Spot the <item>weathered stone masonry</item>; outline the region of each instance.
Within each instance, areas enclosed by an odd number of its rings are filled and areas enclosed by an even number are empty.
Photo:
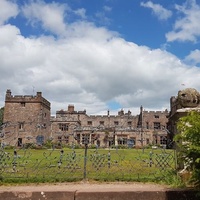
[[[7,90],[5,99],[4,122],[4,137],[2,143],[19,146],[29,143],[35,143],[39,145],[49,140],[59,144],[68,145],[76,144],[83,145],[87,142],[91,145],[97,145],[103,147],[108,147],[114,145],[123,145],[131,147],[139,147],[147,145],[166,145],[167,141],[167,134],[168,111],[145,111],[142,106],[141,106],[139,115],[133,116],[130,110],[128,112],[124,112],[124,110],[120,110],[117,115],[110,115],[109,111],[104,115],[87,115],[86,110],[82,111],[76,111],[73,105],[69,105],[67,110],[60,110],[56,112],[56,116],[50,117],[51,113],[50,112],[51,107],[50,102],[43,97],[41,92],[37,92],[36,96],[27,95],[23,96],[19,95],[12,96],[11,91]]]
[[[37,92],[36,96],[27,95],[23,96],[19,95],[13,96],[12,97],[11,90],[7,90],[5,98],[4,119],[4,127],[5,125],[4,133],[4,142],[10,145],[15,145],[20,146],[26,143],[34,143],[41,144],[49,138],[50,128],[50,103],[46,99],[42,97],[42,92]]]
[[[114,145],[136,146],[140,147],[144,145],[166,145],[167,141],[167,131],[166,131],[168,111],[167,110],[163,112],[159,111],[156,112],[152,111],[144,111],[141,106],[140,115],[133,116],[129,110],[126,114],[123,110],[118,112],[118,115],[110,115],[108,110],[107,115],[87,115],[86,111],[75,111],[73,105],[69,105],[67,110],[61,110],[56,112],[56,116],[51,118],[52,133],[52,137],[57,140],[65,144],[68,144],[73,142],[84,145],[86,138],[92,144],[104,147],[108,147]],[[76,139],[74,142],[74,137]]]

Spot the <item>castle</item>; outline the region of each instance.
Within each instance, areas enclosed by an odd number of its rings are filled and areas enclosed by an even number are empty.
[[[42,97],[42,92],[37,92],[36,96],[28,95],[23,96],[19,95],[13,96],[12,97],[11,90],[7,90],[5,98],[4,114],[3,123],[4,128],[3,129],[3,135],[4,143],[10,145],[14,145],[21,146],[26,143],[33,142],[33,141],[38,144],[41,144],[48,139],[50,130],[50,103],[46,99]]]
[[[25,144],[30,143],[41,145],[48,141],[51,141],[56,144],[65,145],[93,145],[101,147],[122,146],[131,147],[141,147],[149,145],[155,145],[153,146],[161,145],[166,147],[172,141],[172,135],[169,131],[169,119],[171,112],[166,111],[145,111],[141,105],[140,112],[138,115],[132,115],[131,111],[124,112],[124,110],[120,110],[117,115],[110,115],[109,111],[104,115],[87,115],[86,110],[80,111],[76,111],[74,105],[68,105],[67,110],[61,110],[57,111],[55,116],[51,116],[51,103],[43,97],[41,92],[37,92],[36,96],[28,95],[23,96],[19,95],[12,96],[11,90],[7,90],[5,96],[4,119],[1,142],[5,145],[9,145],[21,147]]]
[[[187,115],[188,112],[193,110],[194,111],[200,111],[200,94],[196,89],[192,88],[186,88],[186,89],[178,91],[177,97],[173,96],[170,99],[170,110],[168,120],[168,130],[175,135],[176,135],[178,131],[177,128],[177,123],[180,118]]]

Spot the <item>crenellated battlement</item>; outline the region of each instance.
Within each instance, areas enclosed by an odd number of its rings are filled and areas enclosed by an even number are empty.
[[[150,114],[163,114],[168,113],[168,110],[164,110],[166,111],[143,111],[143,113]]]
[[[50,104],[51,106],[50,102],[43,97],[42,96],[42,92],[37,92],[37,94],[35,96],[31,95],[12,95],[11,90],[8,89],[6,93],[5,100],[6,103],[41,103],[46,107],[50,109]]]
[[[86,114],[86,111],[74,111],[62,110],[58,110],[60,111],[56,111],[56,115],[61,115],[74,114]]]

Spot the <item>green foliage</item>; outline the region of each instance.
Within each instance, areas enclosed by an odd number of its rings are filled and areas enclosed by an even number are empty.
[[[182,188],[186,187],[185,183],[184,183],[179,175],[177,175],[177,171],[175,170],[166,170],[165,174],[165,178],[163,179],[163,183],[169,185],[174,188]]]
[[[89,145],[88,148],[91,149],[96,149],[98,147],[96,145],[92,144],[93,145]]]
[[[53,143],[52,140],[47,140],[45,144],[44,145],[46,148],[51,149],[53,147]]]
[[[128,149],[128,146],[126,145],[119,145],[115,146],[117,145],[112,145],[111,148],[114,149],[118,148],[119,149]]]
[[[6,145],[4,148],[4,149],[8,149],[9,150],[16,148],[15,147],[10,145]]]
[[[179,134],[175,137],[175,139],[180,149],[180,155],[183,160],[184,163],[187,164],[192,172],[192,178],[191,180],[197,185],[195,186],[200,186],[200,113],[196,111],[190,111],[187,116],[180,118],[180,119],[177,125],[178,130]]]
[[[32,149],[36,148],[36,145],[33,143],[27,143],[23,145],[23,148],[28,149]]]

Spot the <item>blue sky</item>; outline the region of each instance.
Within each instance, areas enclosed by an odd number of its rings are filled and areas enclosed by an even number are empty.
[[[0,0],[0,85],[0,106],[3,106],[6,89],[10,88],[14,94],[33,94],[37,91],[42,91],[44,96],[52,103],[52,115],[57,110],[66,109],[68,104],[74,104],[77,110],[87,110],[89,114],[98,114],[105,113],[108,109],[115,113],[120,109],[130,110],[134,113],[139,113],[139,106],[143,105],[146,110],[160,110],[169,109],[169,100],[171,96],[176,96],[178,91],[187,87],[193,87],[200,91],[200,74],[200,0],[154,0],[150,1],[130,0],[121,1],[117,0],[61,0],[57,1],[47,0]]]
[[[87,21],[91,22],[100,27],[102,26],[112,31],[116,31],[123,38],[128,41],[131,41],[140,45],[144,45],[154,49],[157,48],[166,48],[167,51],[171,52],[183,60],[192,50],[199,49],[199,42],[189,41],[186,39],[181,42],[177,40],[171,42],[167,41],[166,34],[172,30],[177,20],[182,17],[182,19],[185,17],[183,13],[176,9],[176,5],[182,6],[189,9],[193,1],[174,0],[176,1],[161,0],[161,1],[156,0],[152,1],[128,0],[124,2],[117,0],[67,0],[54,1],[50,0],[43,1],[37,1],[49,4],[57,2],[61,5],[67,5],[74,10],[84,9]],[[20,27],[21,33],[25,36],[45,34],[52,34],[51,32],[45,31],[39,26],[34,27],[27,23],[27,19],[19,15],[16,19],[11,19],[10,22]],[[70,16],[65,16],[64,20],[71,23],[82,19],[71,11]],[[163,17],[162,19],[162,8],[169,12],[169,16]],[[16,1],[22,6],[27,5],[27,3],[32,1],[20,1]],[[156,6],[160,6],[160,13],[156,13]],[[196,6],[199,6],[200,1],[196,0]]]

